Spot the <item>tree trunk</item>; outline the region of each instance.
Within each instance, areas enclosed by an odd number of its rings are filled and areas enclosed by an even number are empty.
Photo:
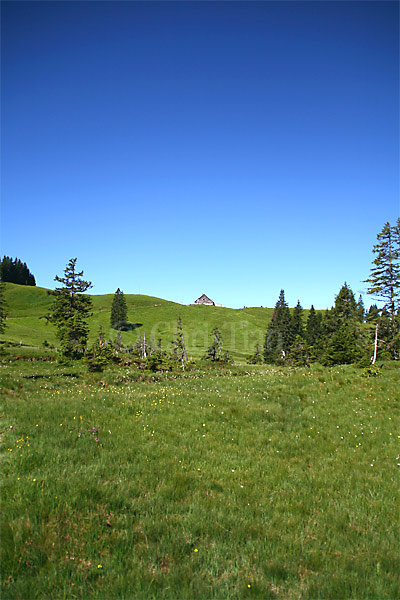
[[[374,353],[372,361],[373,366],[374,365],[376,361],[377,355],[378,337],[378,335],[379,323],[376,324],[375,336],[374,349]]]

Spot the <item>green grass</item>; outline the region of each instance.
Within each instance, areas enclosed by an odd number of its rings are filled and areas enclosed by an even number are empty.
[[[188,354],[194,358],[200,358],[211,343],[211,333],[214,327],[218,326],[223,336],[224,350],[230,350],[232,358],[243,361],[253,352],[257,343],[262,347],[267,326],[273,309],[263,308],[231,309],[222,307],[204,306],[187,306],[148,296],[138,295],[125,295],[128,309],[128,320],[136,327],[130,331],[122,332],[123,344],[133,345],[139,336],[145,334],[148,339],[153,337],[155,342],[161,337],[164,349],[168,348],[176,332],[177,319],[181,315]],[[25,286],[6,283],[5,299],[8,306],[7,328],[3,337],[6,341],[28,347],[42,347],[45,340],[52,345],[57,345],[56,329],[43,318],[52,303],[52,298],[44,288]],[[102,326],[107,337],[114,339],[118,333],[110,328],[110,313],[113,294],[99,296],[93,295],[93,315],[90,320],[90,341],[94,340]]]
[[[213,372],[189,371],[179,376],[171,374],[154,383],[135,382],[135,371],[115,367],[99,375],[85,373],[80,365],[62,366],[47,362],[16,361],[1,365],[3,397],[2,418],[2,598],[122,598],[131,599],[270,598],[399,599],[398,514],[398,490],[400,426],[398,408],[400,377],[396,363],[386,365],[381,377],[367,379],[354,367],[297,369],[240,366]]]

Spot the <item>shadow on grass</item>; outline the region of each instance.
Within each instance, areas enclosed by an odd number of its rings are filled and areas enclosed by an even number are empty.
[[[131,331],[143,326],[143,324],[141,323],[126,323],[121,329],[121,331]]]
[[[25,379],[51,379],[55,377],[64,377],[79,378],[79,375],[74,373],[61,373],[59,374],[46,375],[42,374],[32,375],[26,375],[22,377]]]

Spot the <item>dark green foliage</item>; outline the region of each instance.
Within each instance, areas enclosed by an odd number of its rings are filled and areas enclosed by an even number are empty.
[[[377,236],[377,244],[373,246],[373,251],[376,256],[373,262],[370,277],[364,282],[369,284],[368,293],[379,299],[383,299],[391,319],[394,319],[395,314],[400,302],[400,217],[395,226],[391,226],[389,222],[386,222],[382,230]]]
[[[125,330],[127,326],[127,306],[125,298],[123,292],[118,288],[115,293],[114,296],[111,309],[110,323],[112,328],[119,330]]]
[[[4,297],[4,284],[2,280],[0,278],[0,334],[4,332],[6,327],[7,309],[6,303]]]
[[[101,328],[98,338],[92,346],[87,351],[85,355],[85,361],[89,371],[92,372],[102,372],[106,366],[117,360],[117,355],[111,343],[104,339],[102,330]]]
[[[299,335],[297,335],[290,349],[289,356],[288,360],[289,364],[296,366],[309,366],[311,358],[310,357],[310,349],[307,344],[305,340]]]
[[[364,368],[362,375],[367,378],[374,377],[378,377],[382,376],[382,369],[381,367],[376,365],[377,364],[371,364]]]
[[[89,330],[87,320],[91,312],[92,305],[91,298],[83,293],[88,289],[92,287],[92,284],[82,279],[83,271],[77,273],[75,270],[77,259],[75,258],[70,260],[64,272],[65,276],[61,278],[56,275],[55,280],[63,284],[63,287],[57,288],[50,293],[54,296],[54,302],[47,317],[48,321],[54,324],[57,328],[57,336],[61,344],[61,357],[64,359],[78,359],[82,358],[85,352]]]
[[[363,301],[362,296],[360,293],[356,308],[358,317],[358,319],[360,322],[364,322],[366,315],[365,307]]]
[[[310,309],[307,321],[306,327],[305,338],[309,346],[311,346],[315,348],[319,348],[321,340],[322,332],[322,317],[321,313],[317,313],[312,305]]]
[[[378,354],[380,359],[398,359],[400,356],[400,318],[399,313],[392,318],[388,310],[384,307],[377,322],[378,324]]]
[[[221,334],[218,328],[214,328],[213,332],[212,330],[213,339],[212,343],[208,349],[204,358],[207,360],[210,360],[214,362],[223,360],[222,351],[222,339]]]
[[[335,299],[335,304],[332,310],[335,319],[337,324],[339,325],[350,320],[359,320],[359,309],[355,299],[354,294],[349,286],[345,282]]]
[[[324,365],[329,366],[340,364],[349,364],[357,362],[361,354],[355,333],[355,328],[350,325],[352,324],[343,323],[328,341],[325,353],[322,361]]]
[[[299,300],[292,313],[291,324],[291,335],[294,341],[297,336],[303,338],[305,337],[303,318],[303,309]]]
[[[13,259],[5,255],[0,262],[0,279],[4,282],[8,282],[23,285],[36,286],[35,278],[27,266],[27,265],[17,258]]]
[[[379,310],[376,304],[372,304],[374,305],[371,305],[366,316],[366,321],[369,322],[374,321],[379,318]]]
[[[169,371],[176,367],[176,363],[172,360],[170,355],[160,349],[156,348],[156,349],[147,359],[146,366],[149,370],[154,372],[159,371]]]
[[[286,354],[289,350],[292,344],[291,319],[290,311],[285,299],[284,290],[281,290],[279,298],[275,306],[273,314],[266,333],[264,347],[264,362],[273,364],[284,362]]]
[[[330,310],[325,312],[322,322],[322,351],[321,362],[329,366],[339,364],[348,364],[356,362],[362,357],[368,346],[367,333],[363,332],[362,325],[360,321],[361,314],[360,309],[360,304],[357,304],[354,294],[348,285],[345,282],[335,299],[335,306]]]
[[[254,354],[249,357],[249,361],[247,361],[251,364],[261,364],[263,361],[263,359],[261,351],[259,346],[257,343]]]

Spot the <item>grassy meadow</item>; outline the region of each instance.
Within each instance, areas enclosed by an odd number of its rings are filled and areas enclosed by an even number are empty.
[[[399,517],[400,428],[398,407],[400,374],[396,363],[385,363],[380,377],[368,378],[351,365],[329,369],[314,365],[309,369],[233,366],[207,371],[201,368],[179,374],[159,375],[157,380],[136,381],[136,372],[115,366],[99,374],[88,374],[80,364],[60,365],[54,361],[3,360],[0,365],[2,384],[2,487],[1,562],[3,599],[75,598],[178,599],[315,599],[399,599]]]
[[[128,309],[128,319],[132,327],[130,331],[122,332],[122,340],[125,345],[134,345],[139,335],[146,334],[147,339],[153,337],[155,343],[161,337],[163,349],[169,348],[171,341],[176,333],[177,319],[181,316],[188,355],[196,359],[201,358],[211,342],[211,333],[214,327],[219,326],[223,338],[224,350],[228,350],[234,360],[244,361],[253,352],[256,344],[263,345],[266,329],[272,313],[272,308],[258,308],[232,309],[222,307],[204,306],[187,306],[148,296],[127,294],[125,297]],[[47,323],[44,317],[53,301],[46,288],[5,283],[5,298],[8,308],[7,328],[4,336],[5,340],[21,346],[16,352],[22,355],[29,355],[36,349],[42,351],[44,342],[57,347],[56,328],[52,325]],[[110,314],[113,294],[107,295],[91,296],[93,303],[93,314],[89,321],[90,331],[89,343],[94,341],[102,325],[105,336],[114,340],[118,332],[110,328]]]

